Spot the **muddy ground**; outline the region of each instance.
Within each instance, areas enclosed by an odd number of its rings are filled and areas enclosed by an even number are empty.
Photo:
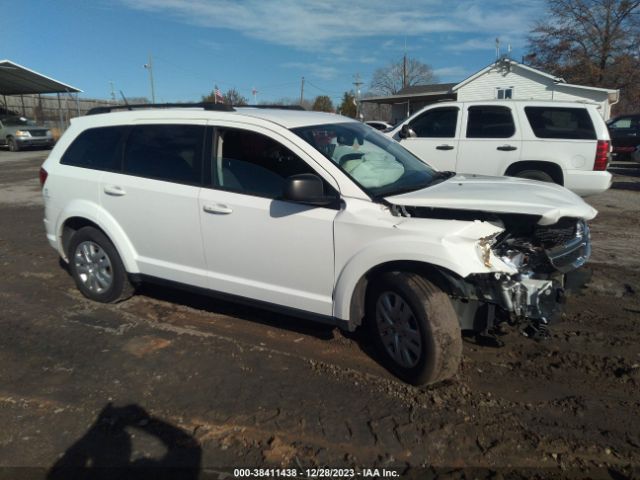
[[[593,250],[590,281],[582,293],[569,298],[565,313],[546,342],[531,341],[512,328],[503,339],[507,346],[489,349],[465,340],[462,370],[452,381],[430,388],[415,388],[398,382],[378,364],[363,338],[313,323],[148,285],[133,298],[118,305],[99,305],[82,298],[45,239],[37,172],[46,152],[9,153],[0,151],[0,479],[29,478],[97,478],[116,478],[132,467],[159,467],[157,474],[171,467],[175,478],[219,478],[239,467],[296,467],[300,477],[307,466],[387,468],[408,478],[640,478],[640,164],[614,163],[615,183],[611,190],[588,200],[601,212],[592,224]]]

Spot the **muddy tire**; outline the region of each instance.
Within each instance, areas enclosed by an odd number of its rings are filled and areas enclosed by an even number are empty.
[[[555,183],[554,179],[548,173],[541,170],[523,170],[514,174],[515,177],[528,179],[541,181],[551,183]]]
[[[388,369],[404,381],[415,385],[432,384],[452,377],[458,370],[462,354],[462,338],[457,316],[447,295],[423,277],[413,273],[391,272],[382,275],[373,282],[368,290],[366,307],[367,313],[366,323],[369,334]]]
[[[84,296],[92,300],[103,303],[115,303],[128,298],[132,295],[134,290],[128,278],[127,273],[120,257],[111,241],[107,238],[105,234],[96,228],[87,226],[80,229],[70,239],[68,252],[69,264],[69,270],[75,282],[77,287]]]

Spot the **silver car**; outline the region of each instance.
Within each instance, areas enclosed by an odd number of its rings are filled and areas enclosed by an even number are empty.
[[[51,130],[43,126],[38,126],[35,122],[24,117],[14,116],[5,116],[0,118],[0,145],[8,145],[10,151],[18,151],[27,147],[44,147],[49,148],[53,146],[55,142]]]

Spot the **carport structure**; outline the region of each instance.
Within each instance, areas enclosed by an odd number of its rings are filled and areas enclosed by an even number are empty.
[[[61,93],[72,94],[76,93],[76,106],[79,114],[78,93],[82,92],[82,90],[41,74],[9,60],[0,60],[0,94],[3,98],[4,108],[8,110],[7,96],[20,96],[20,101],[22,108],[22,114],[26,116],[24,99],[24,95],[38,95],[39,100],[41,94],[57,94],[58,112],[58,116],[59,126],[62,127],[63,121],[62,116]]]

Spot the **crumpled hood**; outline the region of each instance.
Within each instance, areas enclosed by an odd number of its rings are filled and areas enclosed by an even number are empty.
[[[511,213],[541,216],[539,225],[548,225],[556,223],[561,217],[571,217],[589,220],[596,216],[597,211],[576,194],[558,185],[531,180],[508,177],[497,177],[459,174],[441,183],[417,191],[386,197],[387,201],[396,205],[445,209],[468,210],[501,213]]]

